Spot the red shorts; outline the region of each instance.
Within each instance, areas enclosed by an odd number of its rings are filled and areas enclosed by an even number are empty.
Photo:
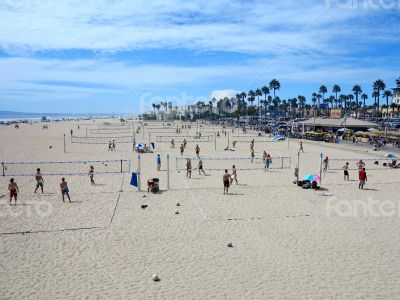
[[[13,197],[17,197],[17,191],[15,190],[10,190],[10,197],[12,198]]]

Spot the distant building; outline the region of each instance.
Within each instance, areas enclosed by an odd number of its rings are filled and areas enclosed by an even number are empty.
[[[400,87],[396,87],[398,88],[394,88],[393,91],[392,103],[399,105],[400,105]]]

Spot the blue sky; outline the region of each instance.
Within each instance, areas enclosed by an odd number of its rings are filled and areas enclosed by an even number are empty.
[[[360,84],[365,92],[370,95],[373,81],[379,78],[385,81],[388,87],[393,87],[400,76],[399,46],[400,0],[382,0],[264,1],[222,0],[216,1],[194,0],[155,0],[151,1],[133,0],[60,1],[52,0],[0,0],[0,109],[33,112],[95,112],[136,113],[150,109],[151,104],[165,100],[180,104],[209,100],[213,96],[219,97],[261,87],[276,77],[281,83],[279,94],[282,100],[304,94],[310,103],[312,92],[317,92],[320,85],[325,84],[330,92],[334,83],[341,85],[343,93],[348,94],[354,84]]]

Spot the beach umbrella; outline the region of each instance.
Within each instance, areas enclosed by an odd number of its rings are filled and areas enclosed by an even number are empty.
[[[367,130],[367,131],[372,132],[377,132],[378,130],[374,128],[370,128],[368,129]]]
[[[395,158],[397,157],[393,154],[387,154],[383,157],[388,158]]]
[[[140,149],[144,149],[145,145],[141,143],[139,143],[135,145],[135,148]]]
[[[348,128],[341,128],[336,131],[340,132],[351,131],[354,131]]]
[[[308,173],[308,174],[304,176],[304,180],[315,181],[319,181],[321,180],[320,176],[314,173]]]

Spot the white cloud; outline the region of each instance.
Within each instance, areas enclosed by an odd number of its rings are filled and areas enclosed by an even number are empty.
[[[218,100],[222,99],[226,97],[230,98],[233,97],[238,93],[240,93],[240,91],[232,90],[214,90],[211,94],[210,98],[216,98]]]

